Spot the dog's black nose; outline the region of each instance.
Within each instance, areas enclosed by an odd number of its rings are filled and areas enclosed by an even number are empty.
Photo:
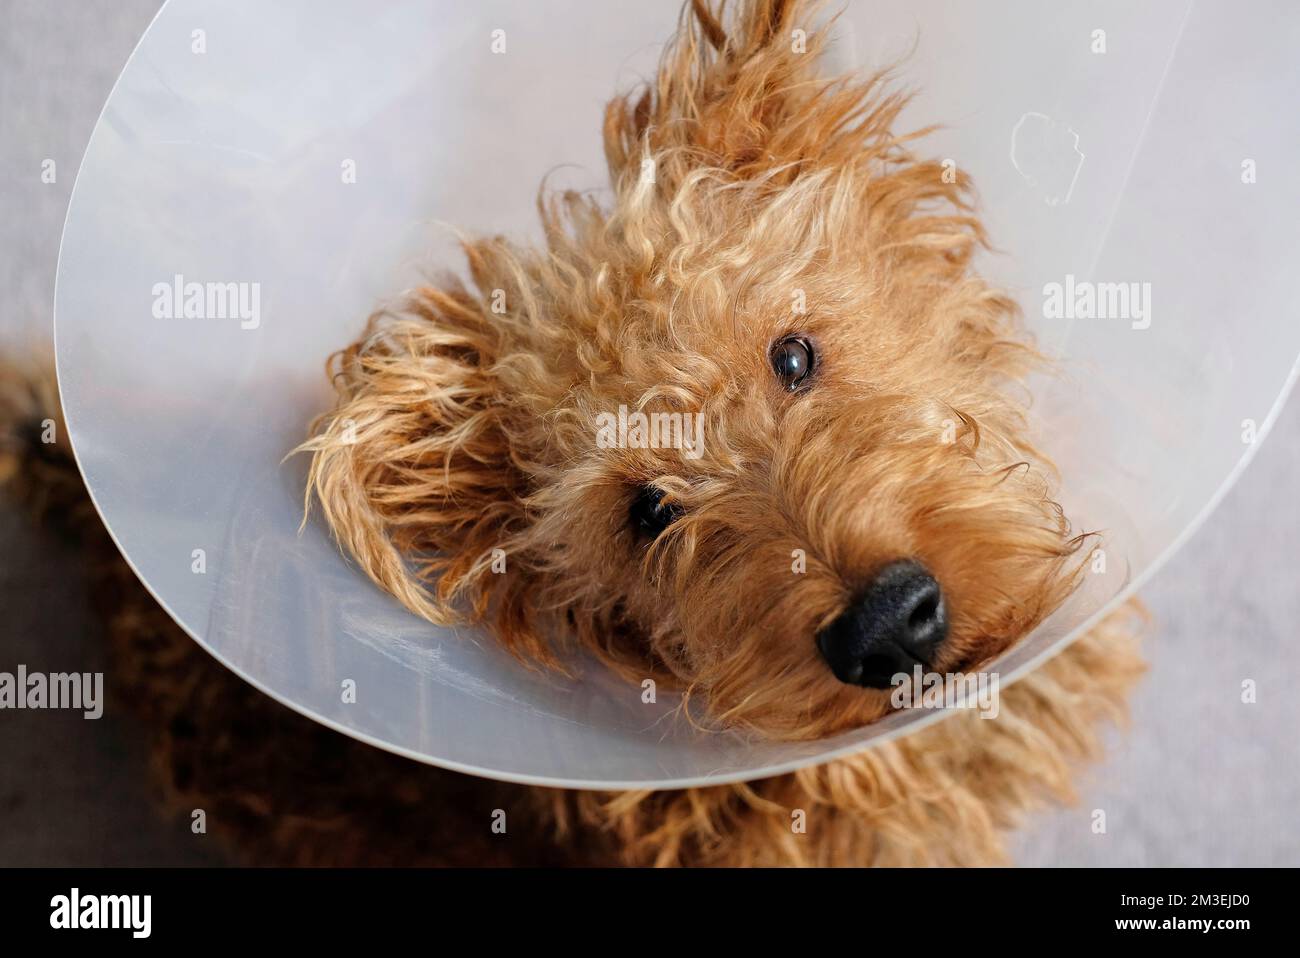
[[[846,683],[873,688],[889,688],[894,674],[911,673],[915,665],[927,666],[947,635],[947,616],[940,585],[921,564],[911,560],[892,562],[880,571],[859,598],[817,636],[818,648],[838,679]]]

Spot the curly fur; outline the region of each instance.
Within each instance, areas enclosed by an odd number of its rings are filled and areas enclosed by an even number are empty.
[[[66,440],[50,368],[32,364],[19,369],[0,362],[0,489],[74,544],[91,568],[92,599],[103,615],[113,668],[107,680],[114,707],[136,714],[152,735],[154,764],[165,806],[187,827],[190,809],[204,808],[210,832],[242,862],[269,865],[843,864],[854,865],[989,864],[1003,861],[1002,833],[1047,800],[1069,801],[1073,766],[1100,754],[1099,722],[1122,718],[1126,695],[1143,670],[1134,639],[1142,616],[1131,605],[1002,694],[1001,714],[989,721],[968,712],[857,756],[761,781],[685,791],[604,793],[527,788],[450,773],[390,755],[322,727],[257,692],[211,659],[158,607],[121,558],[86,497]],[[509,837],[489,831],[495,809],[508,813]],[[53,445],[42,441],[46,419],[58,422]],[[791,814],[805,812],[807,832],[793,831]]]
[[[817,657],[812,638],[886,562],[918,557],[944,585],[952,631],[935,671],[975,668],[1025,635],[1076,586],[1080,542],[1052,497],[1052,469],[1032,445],[1018,379],[1038,361],[1010,301],[970,268],[983,236],[964,173],[952,177],[893,128],[906,101],[885,76],[821,78],[816,63],[825,32],[810,3],[751,0],[731,9],[695,0],[648,88],[610,103],[603,123],[613,200],[570,194],[541,198],[544,249],[488,238],[465,243],[471,286],[452,279],[411,291],[330,362],[339,403],[314,429],[308,496],[359,567],[418,614],[436,623],[481,622],[526,663],[556,667],[578,645],[636,681],[650,676],[685,690],[714,722],[777,738],[815,738],[875,720],[889,709],[886,694],[841,685]],[[599,793],[516,787],[424,768],[344,739],[259,696],[198,652],[137,585],[94,521],[81,524],[116,653],[118,686],[155,731],[157,763],[175,808],[207,807],[211,824],[247,861],[292,863],[967,864],[1001,861],[1001,833],[1045,799],[1069,800],[1072,765],[1099,753],[1099,722],[1118,718],[1140,667],[1130,606],[1004,693],[996,721],[967,712],[859,755],[757,782],[680,791]],[[79,488],[63,454],[35,446],[28,424],[49,401],[31,388],[0,388],[1,472],[30,501],[55,491],[77,509]],[[669,449],[598,449],[592,422],[622,404],[641,410],[703,414],[706,442],[698,460]],[[810,337],[820,354],[810,390],[783,393],[767,367],[770,344],[791,332]],[[628,524],[628,502],[645,485],[664,491],[683,517],[647,545]],[[509,809],[510,839],[488,833],[492,809]],[[795,28],[808,32],[806,52],[789,43]],[[506,574],[491,569],[496,549],[508,555]]]
[[[649,677],[685,688],[720,723],[782,738],[817,738],[879,718],[888,697],[840,685],[814,653],[812,639],[887,561],[919,558],[942,584],[952,612],[950,638],[936,671],[974,667],[1022,637],[1075,587],[1080,541],[1051,497],[1051,471],[1028,438],[1023,402],[1012,385],[1036,360],[1009,298],[971,272],[971,257],[983,238],[966,180],[910,149],[916,136],[892,132],[906,97],[888,90],[887,77],[822,79],[816,70],[821,37],[806,3],[749,2],[726,23],[703,2],[690,6],[650,88],[608,105],[604,127],[614,202],[568,192],[540,202],[548,245],[532,250],[495,237],[465,244],[473,290],[454,282],[420,288],[372,318],[363,336],[333,359],[338,407],[317,426],[308,491],[343,546],[375,581],[432,622],[485,621],[504,644],[526,659],[554,665],[564,644],[578,642],[638,682]],[[693,461],[674,449],[598,449],[593,422],[620,407],[703,415],[705,452]],[[794,332],[814,340],[820,356],[812,388],[797,396],[782,391],[767,365],[770,344]],[[647,548],[627,521],[629,502],[645,484],[662,489],[685,516]],[[795,52],[788,38],[800,24],[811,34],[806,52]],[[493,572],[494,549],[507,554],[506,574]]]

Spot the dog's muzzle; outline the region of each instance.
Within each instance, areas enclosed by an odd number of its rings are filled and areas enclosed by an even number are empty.
[[[837,618],[817,635],[818,648],[838,679],[846,683],[872,688],[889,688],[896,673],[911,673],[917,664],[927,668],[947,635],[947,613],[939,584],[920,563],[911,560],[890,563],[878,573],[864,592]]]

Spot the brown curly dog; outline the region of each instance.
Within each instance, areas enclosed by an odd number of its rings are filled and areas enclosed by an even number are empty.
[[[583,647],[628,678],[630,695],[648,678],[685,692],[700,721],[773,738],[819,739],[887,714],[896,674],[973,672],[1024,636],[1072,592],[1084,571],[1081,543],[1052,496],[1052,469],[1030,443],[1020,379],[1039,362],[1010,298],[979,279],[970,262],[984,240],[966,177],[914,152],[918,134],[893,130],[907,97],[889,89],[888,76],[823,78],[817,68],[826,30],[812,3],[753,0],[730,7],[694,0],[649,87],[608,105],[603,129],[614,197],[606,203],[573,192],[540,201],[547,245],[530,250],[495,237],[465,244],[473,289],[452,279],[408,293],[331,362],[339,403],[314,429],[308,497],[361,570],[430,622],[482,624],[529,665],[559,667],[568,648]],[[984,864],[1001,860],[1001,831],[1045,797],[1069,797],[1071,762],[1097,753],[1099,720],[1121,716],[1126,692],[1140,673],[1130,607],[1004,693],[995,721],[969,711],[851,758],[758,782],[672,792],[591,793],[510,786],[423,768],[342,739],[259,697],[198,653],[113,560],[101,563],[122,679],[159,734],[159,762],[181,807],[199,806],[250,860],[298,862],[539,862],[693,864]],[[60,459],[30,437],[16,442],[19,478]],[[512,808],[510,839],[488,833],[492,807]],[[8,423],[31,421],[43,404],[10,400]]]
[[[66,441],[51,367],[15,369],[0,362],[0,486],[53,532],[73,542],[91,569],[92,599],[104,618],[113,669],[106,679],[112,707],[137,714],[153,740],[153,756],[165,806],[187,830],[191,809],[205,809],[209,830],[238,860],[253,864],[350,865],[660,864],[984,864],[1002,861],[1000,833],[1046,799],[1070,799],[1072,764],[1099,755],[1098,722],[1122,718],[1126,693],[1142,672],[1133,637],[1137,616],[1116,616],[1002,694],[999,717],[987,722],[970,710],[853,758],[762,781],[681,792],[590,793],[529,788],[468,777],[411,762],[340,735],[285,708],[226,671],[185,635],[140,584],[116,550],[86,496]],[[498,807],[509,813],[509,836],[490,833],[491,814]],[[793,809],[805,810],[807,833],[791,831]]]

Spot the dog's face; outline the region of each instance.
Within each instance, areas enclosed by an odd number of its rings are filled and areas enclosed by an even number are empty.
[[[890,130],[902,104],[872,83],[831,85],[810,79],[816,49],[797,55],[772,39],[788,35],[794,16],[783,4],[754,4],[725,35],[715,18],[689,22],[664,61],[655,95],[610,104],[605,134],[616,198],[610,205],[567,194],[546,209],[547,249],[521,250],[495,239],[468,247],[476,289],[422,289],[398,316],[380,318],[338,366],[342,403],[314,446],[313,485],[337,534],[374,577],[422,614],[442,622],[468,609],[522,655],[548,660],[556,644],[576,639],[635,679],[665,678],[690,690],[716,719],[778,737],[812,738],[871,721],[889,710],[889,681],[898,672],[969,670],[1018,640],[1071,590],[1076,546],[1031,446],[1014,382],[1034,358],[1018,336],[1013,305],[968,270],[981,233],[965,204],[967,182],[947,164],[918,160]]]

